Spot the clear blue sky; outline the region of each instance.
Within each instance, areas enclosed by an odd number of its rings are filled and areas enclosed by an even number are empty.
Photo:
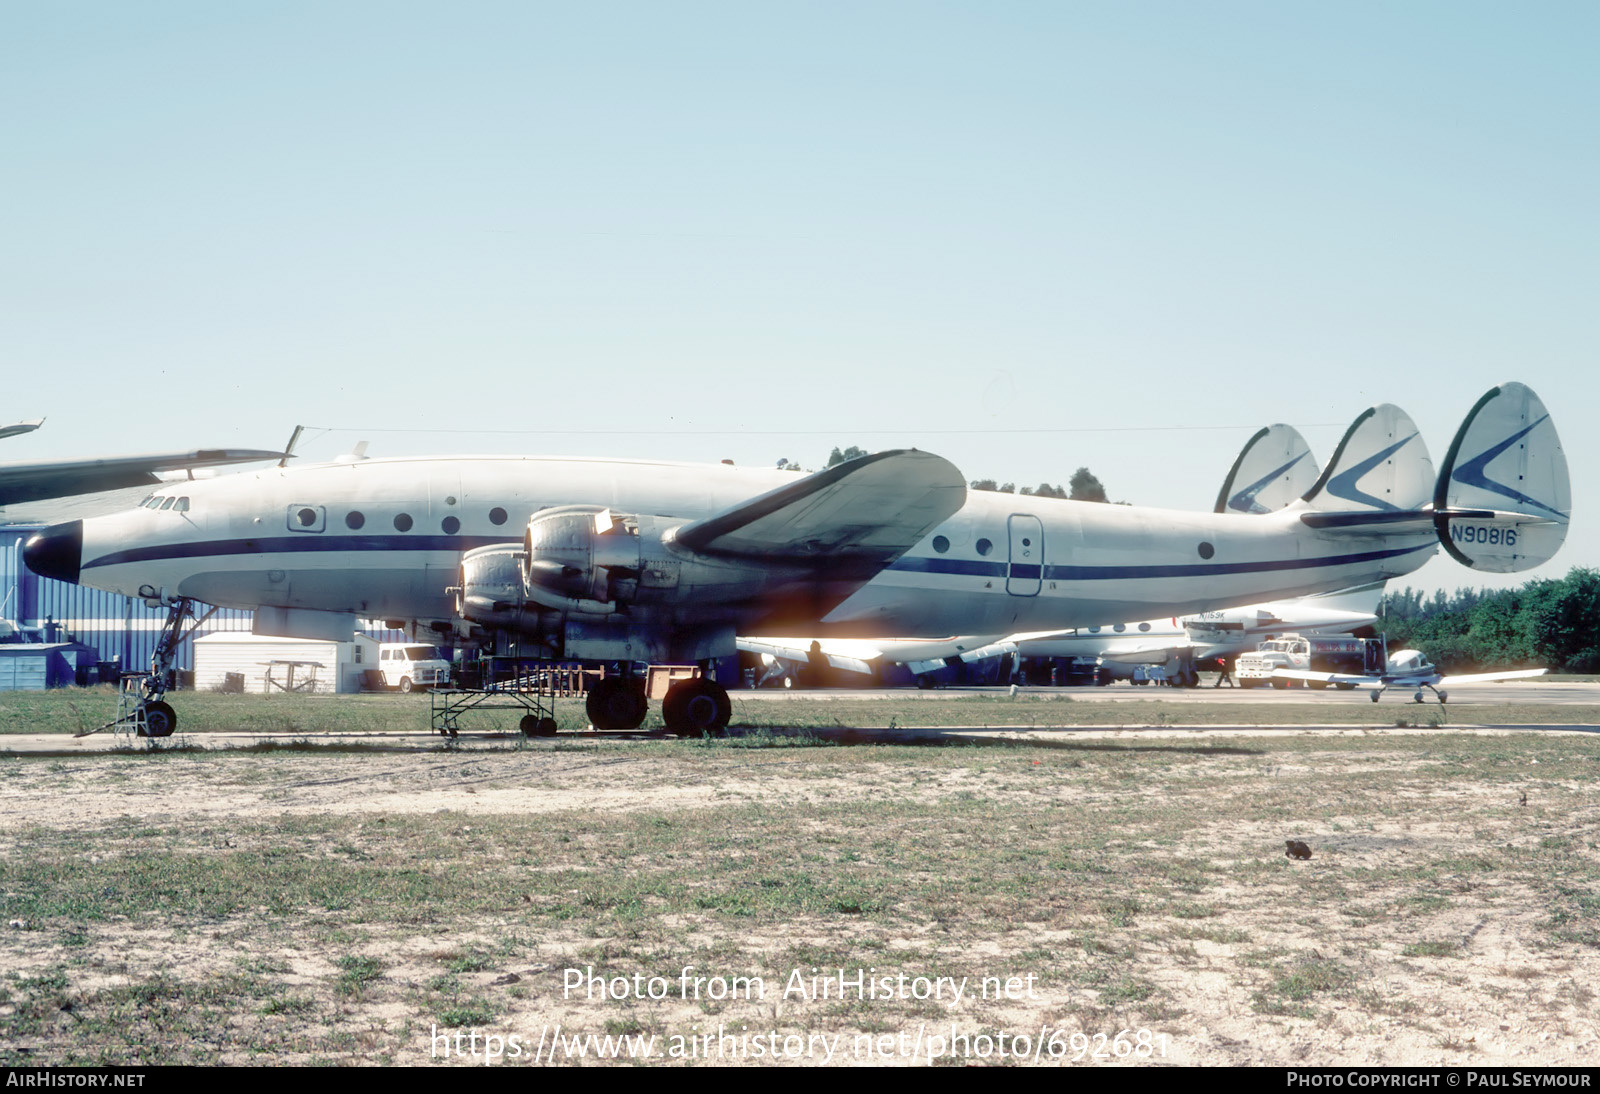
[[[1205,509],[1244,439],[1273,420],[1299,425],[1325,460],[1347,421],[1373,402],[1394,401],[1415,416],[1437,460],[1477,395],[1508,378],[1530,383],[1553,408],[1574,474],[1576,514],[1566,549],[1544,573],[1599,564],[1596,347],[1600,345],[1600,65],[1600,7],[1592,3],[492,3],[10,3],[0,41],[4,247],[0,249],[5,421],[48,415],[44,431],[0,443],[6,460],[217,444],[279,445],[296,422],[318,426],[301,451],[326,458],[370,438],[373,453],[507,451],[821,464],[833,445],[918,446],[949,456],[972,478],[1062,483],[1087,464],[1119,499]],[[1453,563],[1437,560],[1412,581],[1428,587],[1486,583]]]

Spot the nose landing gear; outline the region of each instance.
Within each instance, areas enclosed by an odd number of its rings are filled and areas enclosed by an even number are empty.
[[[200,617],[194,617],[194,600],[180,598],[167,598],[168,615],[158,634],[149,673],[127,673],[122,678],[116,719],[88,733],[110,728],[117,733],[128,732],[142,737],[159,738],[172,736],[178,721],[174,708],[163,700],[170,689],[177,650],[181,642],[207,621],[217,610],[213,605]]]

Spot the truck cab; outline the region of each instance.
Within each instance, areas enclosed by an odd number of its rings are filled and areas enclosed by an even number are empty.
[[[1240,687],[1267,686],[1289,686],[1289,682],[1273,677],[1276,669],[1360,675],[1382,673],[1386,659],[1383,639],[1365,639],[1343,636],[1285,634],[1265,641],[1256,651],[1240,655],[1236,661],[1235,676]]]

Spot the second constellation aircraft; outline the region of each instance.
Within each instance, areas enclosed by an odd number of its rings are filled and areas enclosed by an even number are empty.
[[[490,458],[386,459],[268,470],[165,488],[131,512],[51,526],[27,541],[24,559],[40,574],[170,605],[143,711],[151,733],[170,732],[176,716],[164,699],[165,671],[192,602],[255,609],[257,633],[347,639],[361,618],[403,620],[569,658],[632,664],[703,661],[735,653],[735,634],[897,635],[1004,634],[1182,614],[1363,585],[1414,571],[1440,546],[1468,565],[1497,572],[1526,569],[1550,558],[1564,539],[1570,505],[1566,463],[1551,418],[1532,390],[1512,382],[1488,391],[1469,412],[1438,475],[1410,417],[1387,403],[1359,415],[1315,486],[1298,502],[1272,514],[1187,513],[971,491],[950,462],[920,450],[883,451],[798,479],[783,471],[594,459]],[[668,727],[684,734],[719,728],[732,714],[727,693],[705,676],[676,684],[662,703]],[[640,725],[647,703],[634,675],[624,670],[590,692],[588,711],[598,729]]]

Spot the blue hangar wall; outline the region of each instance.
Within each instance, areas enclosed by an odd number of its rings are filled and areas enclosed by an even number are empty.
[[[143,601],[41,577],[28,570],[22,559],[21,545],[37,528],[25,526],[0,527],[0,616],[19,626],[25,641],[51,643],[76,642],[94,649],[97,661],[118,662],[124,671],[147,670],[160,629],[166,618],[166,609],[147,607]],[[240,609],[219,609],[197,633],[203,634],[221,631],[251,631],[253,612]],[[193,644],[186,640],[179,648],[177,668],[193,670]]]

